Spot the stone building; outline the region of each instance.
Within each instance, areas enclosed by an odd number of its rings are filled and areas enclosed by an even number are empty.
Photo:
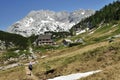
[[[39,36],[37,40],[36,39],[36,44],[37,46],[44,45],[53,45],[54,43],[52,39],[52,35],[48,34],[43,34],[45,35],[42,34],[40,35]]]

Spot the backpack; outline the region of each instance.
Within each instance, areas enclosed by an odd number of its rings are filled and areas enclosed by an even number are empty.
[[[32,65],[29,65],[29,70],[32,70]]]

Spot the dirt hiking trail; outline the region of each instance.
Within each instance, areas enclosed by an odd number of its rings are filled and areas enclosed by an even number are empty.
[[[26,78],[26,80],[42,80],[40,79],[34,75],[33,74],[28,68],[28,66],[25,66]]]

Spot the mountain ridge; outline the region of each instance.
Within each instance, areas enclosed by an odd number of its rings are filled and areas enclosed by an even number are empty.
[[[79,28],[83,29],[86,28],[86,27],[91,29],[94,28],[101,26],[101,25],[113,22],[116,23],[114,22],[120,20],[120,7],[119,3],[120,5],[120,0],[118,0],[114,2],[104,6],[103,8],[98,11],[95,12],[95,14],[81,21],[77,24],[72,27],[73,28]]]
[[[32,11],[26,16],[22,19],[19,21],[18,21],[9,27],[7,31],[11,33],[14,33],[19,34],[23,36],[28,37],[32,35],[33,34],[37,35],[42,34],[46,31],[53,31],[57,32],[64,31],[69,31],[70,28],[77,23],[83,19],[90,16],[96,12],[92,10],[84,10],[80,9],[82,10],[76,10],[72,12],[63,11],[59,12],[57,12],[46,10]]]

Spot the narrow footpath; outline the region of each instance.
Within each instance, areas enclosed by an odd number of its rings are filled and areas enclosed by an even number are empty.
[[[33,74],[28,68],[28,66],[25,66],[26,75],[26,79],[29,80],[41,80],[39,78],[34,75]]]

